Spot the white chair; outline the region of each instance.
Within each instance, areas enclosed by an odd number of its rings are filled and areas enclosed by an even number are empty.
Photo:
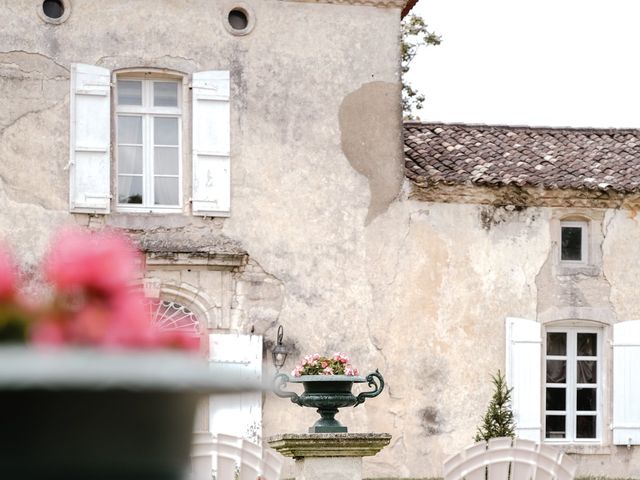
[[[561,451],[551,446],[542,444],[527,440],[504,437],[491,439],[487,442],[480,442],[472,445],[445,461],[444,468],[444,480],[570,480],[574,478],[577,467],[575,461]]]
[[[267,447],[262,447],[246,439],[229,435],[217,434],[209,443],[210,447],[206,453],[202,448],[194,450],[192,454],[192,463],[194,467],[194,473],[198,470],[202,471],[202,467],[196,468],[199,459],[208,454],[209,460],[211,466],[211,458],[215,459],[216,469],[212,477],[211,472],[211,467],[209,466],[208,480],[214,479],[219,480],[279,480],[284,457]]]

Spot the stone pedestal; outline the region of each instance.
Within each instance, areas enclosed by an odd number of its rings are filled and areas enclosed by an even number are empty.
[[[296,480],[362,480],[362,457],[375,455],[390,442],[391,435],[382,433],[324,433],[322,434],[284,434],[273,436],[267,440],[269,445],[284,456],[293,457],[296,462],[295,476]]]

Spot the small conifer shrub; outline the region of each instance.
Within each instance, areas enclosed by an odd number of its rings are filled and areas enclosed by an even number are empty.
[[[492,381],[494,385],[494,393],[483,418],[482,423],[477,429],[474,439],[476,442],[483,441],[487,441],[492,438],[503,437],[515,437],[515,424],[513,414],[511,407],[511,394],[513,389],[508,387],[504,376],[499,369],[497,374],[492,376]]]

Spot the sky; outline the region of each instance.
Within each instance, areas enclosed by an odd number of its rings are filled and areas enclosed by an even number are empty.
[[[417,113],[422,121],[456,122],[512,125],[591,127],[640,127],[640,0],[420,0],[414,10],[424,18],[431,29],[443,37],[442,45],[424,47],[414,60],[407,79],[426,96],[425,107]]]

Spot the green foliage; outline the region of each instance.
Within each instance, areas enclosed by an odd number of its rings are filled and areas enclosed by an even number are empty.
[[[405,74],[409,71],[411,63],[421,47],[431,45],[439,45],[442,37],[430,31],[424,20],[421,16],[414,14],[410,14],[402,20],[401,27],[402,36],[401,45],[401,69],[403,78],[402,105],[405,119],[412,119],[416,118],[411,113],[413,109],[418,110],[422,109],[425,98],[420,92],[409,84],[405,79]]]
[[[496,376],[492,376],[492,381],[494,385],[494,391],[493,396],[489,404],[481,425],[477,428],[477,432],[474,438],[475,442],[486,441],[492,438],[503,437],[515,437],[515,425],[513,415],[511,408],[511,394],[513,389],[508,388],[504,376],[499,369]]]

